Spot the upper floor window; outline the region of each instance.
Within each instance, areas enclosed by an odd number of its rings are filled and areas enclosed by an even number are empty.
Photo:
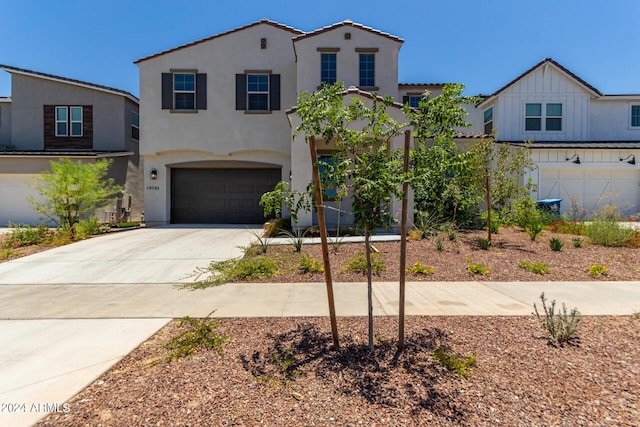
[[[332,84],[336,82],[337,76],[337,57],[336,53],[321,53],[321,82],[323,83]]]
[[[525,131],[562,131],[562,127],[563,107],[561,103],[549,103],[545,104],[539,103],[527,103],[525,106]],[[541,127],[544,122],[544,129]],[[543,104],[545,108],[543,110]]]
[[[174,72],[162,74],[162,109],[167,109],[175,111],[195,111],[207,108],[207,99],[206,74],[194,72],[180,71],[174,71]]]
[[[640,105],[632,105],[631,108],[631,127],[639,127],[640,129]]]
[[[375,87],[375,54],[369,53],[360,53],[359,58],[359,87]]]
[[[493,134],[493,107],[491,107],[484,111],[484,134],[489,135]]]
[[[195,74],[174,73],[173,75],[174,97],[174,109],[179,110],[195,110]]]
[[[62,137],[68,136],[77,137],[83,137],[83,111],[82,107],[77,107],[55,106],[55,136]]]
[[[408,98],[409,106],[413,108],[418,108],[419,106],[420,101],[422,100],[422,96],[420,95],[409,95]]]
[[[267,112],[275,110],[280,110],[280,74],[272,74],[268,69],[264,71],[248,71],[243,74],[236,74],[236,110],[243,110],[247,112]]]
[[[131,139],[138,140],[139,140],[139,135],[140,131],[139,126],[139,114],[136,112],[131,111]]]
[[[249,111],[269,111],[269,74],[247,74],[247,106]]]

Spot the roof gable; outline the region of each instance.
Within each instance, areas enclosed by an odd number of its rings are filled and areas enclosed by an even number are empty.
[[[179,50],[203,43],[234,33],[241,31],[260,25],[266,24],[282,30],[288,31],[295,35],[304,34],[304,32],[295,28],[266,19],[261,20],[244,26],[239,27],[220,33],[198,40],[179,46],[154,54],[142,58],[133,62],[136,64]]]
[[[374,34],[382,36],[402,44],[404,41],[403,39],[385,32],[378,30],[372,28],[352,21],[347,19],[341,22],[336,23],[313,31],[302,34],[294,38],[294,42],[304,39],[312,37],[343,27],[349,27],[356,28],[373,33]]]
[[[15,67],[0,64],[0,68],[12,74],[18,74],[43,79],[77,86],[122,96],[137,104],[139,103],[139,99],[130,93],[119,89],[83,81],[63,77],[31,70]]]
[[[531,76],[540,69],[544,70],[548,67],[551,67],[566,78],[570,80],[587,92],[593,96],[598,97],[602,97],[603,95],[600,91],[551,58],[546,58],[523,73],[510,82],[505,85],[489,96],[482,102],[478,105],[481,106],[490,102],[498,96],[524,80],[528,77]]]

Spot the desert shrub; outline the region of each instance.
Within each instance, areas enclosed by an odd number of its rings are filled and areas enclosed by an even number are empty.
[[[213,261],[205,268],[197,268],[191,276],[196,281],[184,285],[185,288],[194,289],[200,289],[214,286],[218,286],[225,283],[239,281],[272,277],[277,271],[278,266],[275,261],[264,256],[249,256],[245,255],[245,258],[219,261]]]
[[[235,281],[250,279],[255,279],[272,277],[277,272],[277,265],[272,259],[265,257],[256,257],[254,258],[245,258],[238,261],[232,270],[232,276]]]
[[[604,218],[597,218],[586,227],[586,234],[589,238],[592,244],[610,247],[616,247],[625,246],[627,242],[633,238],[635,234],[633,231],[619,224],[616,220]]]
[[[482,250],[489,250],[491,243],[491,242],[489,239],[485,238],[479,238],[478,241],[479,245]]]
[[[478,263],[473,263],[471,259],[467,259],[468,269],[469,272],[476,274],[485,275],[489,275],[491,271],[491,267],[487,266],[482,265],[484,264]]]
[[[449,371],[456,372],[459,376],[466,377],[470,374],[473,368],[477,363],[477,356],[475,352],[470,356],[466,358],[457,356],[450,348],[442,346],[436,349],[433,353],[433,356],[440,365],[448,369]]]
[[[366,274],[367,268],[366,255],[362,252],[356,254],[349,259],[346,264],[345,270],[346,272],[355,273]],[[372,273],[377,274],[385,270],[385,266],[381,256],[377,253],[371,253],[371,269]]]
[[[483,225],[487,230],[491,226],[491,233],[496,234],[499,232],[499,228],[502,224],[498,212],[492,209],[491,214],[491,225],[488,224],[488,215],[486,211],[481,214],[481,217]]]
[[[424,211],[416,211],[414,215],[415,221],[414,228],[420,231],[422,236],[423,237],[435,235],[438,229],[443,223],[443,221],[437,214]]]
[[[300,252],[302,247],[304,243],[304,239],[307,233],[301,229],[298,229],[292,232],[286,230],[282,230],[279,234],[286,236],[289,240],[293,246],[296,252]]]
[[[415,228],[408,232],[408,238],[409,240],[418,241],[422,239],[423,238],[423,234],[422,231],[416,228]]]
[[[324,268],[321,262],[317,259],[308,255],[309,254],[303,254],[300,260],[299,264],[300,270],[304,273],[312,273],[323,272]]]
[[[434,242],[435,246],[438,251],[443,251],[444,249],[444,239],[441,233],[438,233],[434,240]]]
[[[518,261],[518,265],[523,268],[531,272],[542,275],[549,273],[549,269],[550,265],[547,263],[537,262],[533,262],[522,260],[523,261]]]
[[[553,221],[549,224],[548,228],[550,231],[564,234],[581,235],[585,235],[586,225],[582,223],[578,222],[568,222],[564,220],[556,220],[558,221]]]
[[[604,265],[600,265],[596,263],[592,264],[587,270],[590,276],[596,278],[606,274],[608,267]]]
[[[102,234],[108,231],[108,227],[103,225],[99,223],[97,217],[93,216],[86,220],[81,220],[74,225],[74,231],[73,235],[75,240],[81,240],[86,239],[94,235]]]
[[[14,254],[13,250],[10,248],[0,248],[0,260],[4,260],[7,259]]]
[[[36,227],[35,228],[27,225],[21,225],[9,224],[11,231],[4,236],[4,246],[8,248],[14,248],[42,244],[50,237],[51,233],[46,225],[42,224]]]
[[[412,274],[417,275],[429,275],[433,273],[435,269],[433,266],[425,266],[419,262],[415,262],[411,267],[412,268],[407,268],[405,271]]]
[[[209,318],[216,311],[212,311],[206,318],[200,320],[185,316],[180,320],[179,327],[188,326],[179,335],[171,339],[164,347],[170,351],[167,356],[151,361],[152,365],[168,362],[181,357],[190,356],[200,347],[209,348],[214,348],[221,356],[223,351],[223,346],[229,339],[230,337],[219,335],[216,331],[220,320]]]
[[[118,223],[112,224],[109,226],[112,228],[129,228],[141,226],[139,222],[120,222],[122,223]]]
[[[558,238],[553,238],[549,240],[550,248],[554,251],[561,251],[565,243],[564,241]]]
[[[536,304],[534,303],[535,314],[548,335],[548,343],[554,346],[559,346],[572,341],[577,330],[581,319],[581,313],[575,308],[568,313],[565,303],[562,304],[562,309],[556,313],[556,300],[552,301],[550,306],[545,305],[547,300],[543,292],[540,297],[542,303],[543,315],[539,314]]]
[[[572,238],[572,240],[574,248],[578,248],[582,247],[582,244],[584,240],[583,238],[575,237],[576,238]]]

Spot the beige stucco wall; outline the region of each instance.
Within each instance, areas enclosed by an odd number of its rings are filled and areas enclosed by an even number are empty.
[[[5,145],[11,145],[11,102],[7,99],[0,99],[0,146]]]
[[[377,92],[381,95],[389,95],[394,97],[398,96],[398,53],[401,46],[400,42],[370,31],[348,25],[345,25],[313,36],[300,39],[295,41],[295,48],[298,62],[297,85],[298,92],[303,91],[312,92],[320,85],[321,69],[319,48],[339,48],[336,58],[336,68],[337,80],[344,82],[345,88],[352,86],[359,87],[359,54],[355,48],[379,48],[375,55],[375,84],[379,88]],[[351,39],[345,39],[345,33],[350,33]]]
[[[291,148],[291,131],[284,111],[296,103],[296,67],[291,38],[296,34],[268,24],[260,24],[252,27],[140,62],[141,124],[140,148],[145,161],[145,220],[152,224],[170,222],[170,176],[167,165],[200,161],[244,161],[274,164],[282,168],[284,180],[289,178]],[[192,113],[175,113],[161,109],[161,74],[177,69],[188,69],[207,74],[207,109]],[[247,70],[268,70],[281,76],[281,110],[258,114],[250,114],[235,110],[235,74],[243,74]],[[151,181],[149,176],[152,168],[159,172],[159,180]],[[267,38],[267,49],[260,49],[260,39]]]

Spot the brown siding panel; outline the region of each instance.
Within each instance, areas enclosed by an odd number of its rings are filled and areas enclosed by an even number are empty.
[[[44,105],[44,148],[53,150],[68,149],[93,149],[93,109],[91,105],[80,105],[83,109],[83,137],[59,137],[55,136],[55,107],[65,105]]]

